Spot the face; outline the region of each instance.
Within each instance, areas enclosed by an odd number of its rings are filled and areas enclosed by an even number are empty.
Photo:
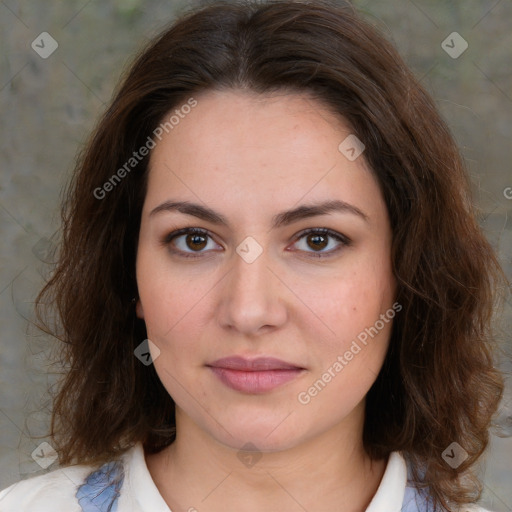
[[[238,449],[250,441],[262,451],[284,450],[350,424],[362,428],[364,398],[378,374],[387,351],[392,319],[398,310],[394,301],[395,283],[391,268],[391,232],[387,211],[379,186],[364,160],[364,153],[355,159],[357,147],[345,140],[351,133],[350,127],[316,100],[293,93],[262,97],[239,91],[215,91],[196,96],[197,105],[157,142],[150,157],[148,187],[142,214],[137,258],[138,316],[145,321],[149,340],[154,344],[155,370],[176,405],[178,430],[186,421],[222,444]]]

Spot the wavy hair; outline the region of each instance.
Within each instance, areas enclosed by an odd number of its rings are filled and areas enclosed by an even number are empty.
[[[502,377],[493,365],[494,345],[491,326],[498,286],[504,276],[496,256],[477,223],[466,170],[455,143],[432,100],[392,46],[373,26],[361,18],[348,3],[285,1],[258,2],[218,2],[188,11],[147,45],[126,72],[111,102],[79,156],[62,205],[62,239],[55,271],[36,299],[39,325],[62,341],[62,358],[65,368],[54,402],[51,430],[62,464],[107,461],[140,441],[148,452],[158,452],[175,439],[174,404],[152,366],[143,366],[134,356],[134,349],[147,337],[144,322],[136,317],[132,298],[137,295],[135,263],[141,212],[145,194],[149,154],[137,160],[121,180],[105,185],[147,141],[164,117],[195,95],[215,89],[242,89],[261,94],[276,92],[309,93],[345,120],[366,146],[364,156],[379,183],[389,212],[393,235],[392,261],[402,313],[395,318],[388,352],[379,376],[366,397],[366,414],[363,437],[366,450],[373,459],[381,459],[398,449],[410,460],[418,487],[427,489],[435,509],[477,501],[482,490],[473,468],[488,444],[488,431],[503,391]],[[442,452],[454,441],[467,451],[469,457],[455,470],[442,459]]]

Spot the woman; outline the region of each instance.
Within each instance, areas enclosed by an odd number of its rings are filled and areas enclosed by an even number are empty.
[[[0,510],[147,511],[388,511],[470,510],[482,488],[472,470],[487,446],[489,425],[502,393],[502,379],[493,366],[490,322],[496,286],[502,274],[494,253],[478,227],[470,201],[467,177],[453,140],[430,99],[389,43],[346,4],[283,1],[267,3],[216,3],[185,15],[148,46],[133,64],[78,163],[63,211],[63,246],[57,269],[37,301],[55,305],[61,323],[47,329],[62,340],[68,369],[55,401],[52,425],[53,440],[63,468],[13,485],[0,494]]]

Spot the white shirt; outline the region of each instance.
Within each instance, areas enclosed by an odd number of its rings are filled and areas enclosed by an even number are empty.
[[[0,493],[0,512],[172,512],[165,502],[152,479],[146,464],[142,445],[138,443],[121,457],[120,461],[113,461],[100,467],[77,465],[60,468],[46,474],[26,479],[12,485]],[[407,468],[405,460],[399,452],[393,452],[390,456],[381,482],[366,512],[426,512],[427,508],[424,502],[415,489],[407,485]],[[469,506],[461,508],[460,512],[487,512],[478,507]],[[190,504],[189,512],[201,511],[201,503]]]

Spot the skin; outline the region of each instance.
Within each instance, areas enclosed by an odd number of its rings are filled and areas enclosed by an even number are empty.
[[[315,99],[294,92],[260,96],[249,92],[228,90],[203,93],[195,97],[199,104],[152,149],[147,193],[142,213],[137,259],[138,316],[146,322],[148,337],[161,352],[153,361],[159,377],[176,404],[177,440],[157,455],[146,455],[147,466],[162,496],[174,512],[195,508],[200,512],[281,510],[286,511],[364,511],[376,492],[387,461],[370,461],[363,448],[364,399],[383,363],[388,346],[391,321],[305,406],[297,399],[347,350],[355,338],[394,305],[395,284],[391,266],[391,230],[385,203],[376,180],[362,156],[351,162],[337,148],[351,132],[350,126]],[[205,364],[230,355],[275,357],[305,368],[295,379],[267,393],[251,394],[233,390],[221,382]],[[320,215],[272,229],[272,216],[303,204],[339,199],[363,211],[367,219],[348,211]],[[173,210],[150,215],[151,210],[168,200],[198,203],[224,215],[230,226],[219,225]],[[306,228],[329,228],[353,241],[347,246],[330,237],[320,239],[325,245],[315,245],[314,235],[297,237]],[[205,228],[211,235],[194,243],[183,234],[166,245],[161,240],[175,230],[189,227]],[[250,264],[235,250],[250,235],[264,251]],[[255,445],[259,459],[252,465],[244,464],[238,454],[246,442]],[[171,248],[197,257],[187,258],[171,252]]]

